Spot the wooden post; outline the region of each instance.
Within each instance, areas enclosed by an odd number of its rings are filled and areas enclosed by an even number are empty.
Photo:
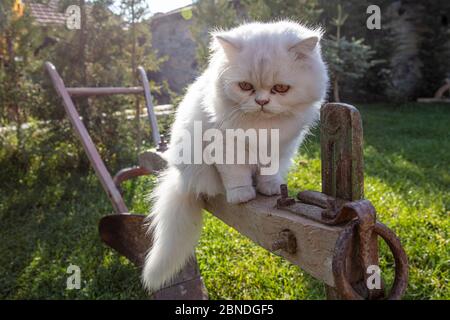
[[[107,193],[110,199],[116,213],[128,214],[128,210],[119,191],[116,187],[111,176],[106,167],[87,130],[82,122],[73,102],[62,80],[53,64],[46,62],[45,65],[47,71],[59,96],[62,98],[63,104],[69,119],[73,126],[93,167],[104,189]]]
[[[359,200],[363,198],[364,194],[364,186],[362,136],[363,135],[361,119],[358,110],[352,106],[338,103],[330,103],[321,108],[321,151],[322,173],[322,192],[328,195],[350,201]]]
[[[321,151],[322,173],[322,193],[345,200],[352,201],[363,199],[364,195],[364,176],[363,153],[363,134],[361,117],[357,109],[350,105],[339,103],[328,103],[321,108]],[[363,296],[369,295],[364,279],[365,272],[359,263],[359,259],[356,257],[357,245],[355,245],[354,250],[355,256],[349,262],[350,267],[348,277],[355,286],[355,289]],[[372,265],[378,265],[378,247],[376,235],[374,235],[370,244],[371,254],[370,260]],[[339,295],[334,288],[326,285],[327,297],[330,299],[340,299]],[[353,242],[357,244],[357,239]]]

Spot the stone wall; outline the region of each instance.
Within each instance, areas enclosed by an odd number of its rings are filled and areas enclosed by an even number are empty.
[[[185,7],[165,14],[158,14],[152,17],[150,26],[152,34],[152,46],[158,52],[158,56],[166,56],[167,60],[160,67],[160,72],[151,74],[152,78],[160,82],[164,80],[168,81],[171,90],[179,94],[183,93],[186,86],[194,80],[198,74],[197,70],[196,53],[196,46],[190,31],[193,20],[189,7]],[[163,103],[169,102],[167,93],[158,97],[158,102]]]

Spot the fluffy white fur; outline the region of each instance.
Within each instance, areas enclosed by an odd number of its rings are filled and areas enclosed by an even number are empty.
[[[266,195],[277,194],[293,155],[298,148],[305,134],[318,117],[320,106],[325,96],[328,83],[327,71],[321,56],[319,40],[322,35],[320,30],[313,30],[288,20],[271,23],[255,23],[245,24],[228,31],[220,31],[212,33],[211,56],[208,67],[200,77],[191,85],[178,109],[172,130],[169,150],[165,153],[170,166],[162,175],[152,195],[154,203],[150,216],[151,221],[150,229],[154,234],[153,246],[147,255],[142,277],[145,287],[151,291],[161,288],[181,269],[192,255],[200,234],[202,225],[202,197],[225,194],[229,203],[239,203],[251,200],[256,196],[256,191]],[[278,174],[271,176],[260,175],[258,165],[234,165],[174,164],[176,146],[181,143],[184,128],[193,132],[193,123],[197,120],[202,121],[204,130],[210,128],[224,129],[251,128],[280,129],[280,168]],[[272,89],[275,84],[289,85],[290,89],[285,93],[275,93]],[[253,85],[254,91],[243,91],[238,84],[244,81]],[[271,99],[262,107],[254,100]]]

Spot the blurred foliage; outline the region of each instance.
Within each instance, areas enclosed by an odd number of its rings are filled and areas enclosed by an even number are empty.
[[[270,21],[287,18],[302,22],[311,27],[320,26],[326,31],[324,39],[324,51],[330,51],[326,54],[327,62],[332,70],[342,69],[346,65],[343,60],[344,54],[352,69],[340,74],[340,82],[345,83],[340,92],[341,99],[348,101],[379,101],[394,100],[409,101],[419,97],[432,96],[450,72],[450,27],[449,22],[450,2],[435,1],[425,4],[410,0],[397,1],[379,0],[375,2],[368,0],[341,0],[337,1],[317,0],[242,0],[228,1],[198,0],[193,9],[197,11],[194,22],[193,33],[195,40],[198,44],[198,59],[201,71],[205,66],[208,52],[207,41],[207,31],[216,28],[229,28],[243,21]],[[369,5],[379,5],[381,12],[381,29],[368,30],[366,23],[369,15],[366,11]],[[335,37],[335,21],[339,9],[349,16],[341,27],[341,37],[338,41]],[[344,51],[337,60],[337,51]],[[338,47],[347,48],[344,50],[337,50]],[[354,58],[354,63],[348,60]]]
[[[338,4],[337,9],[337,16],[330,22],[336,29],[336,34],[328,37],[323,46],[325,59],[327,62],[330,72],[333,91],[333,100],[338,102],[341,101],[340,94],[340,88],[344,82],[363,78],[367,70],[381,62],[374,59],[375,51],[368,45],[364,43],[364,38],[356,39],[353,37],[349,40],[341,34],[341,30],[349,16],[342,11],[342,7]]]
[[[272,21],[280,19],[290,19],[304,23],[308,25],[314,25],[318,20],[323,10],[319,6],[319,0],[244,0],[243,3],[250,19],[258,21]]]
[[[423,63],[422,70],[422,80],[420,85],[417,89],[417,95],[422,97],[427,96],[431,96],[443,83],[444,78],[450,78],[450,1],[432,1],[421,7],[421,11],[415,22],[420,28],[422,36],[422,44],[419,53],[419,60]]]
[[[191,32],[195,41],[197,46],[197,50],[196,54],[198,67],[201,72],[206,66],[208,61],[209,51],[209,32],[214,29],[228,29],[238,24],[238,16],[234,7],[234,3],[232,1],[224,0],[199,0],[195,2],[193,10],[193,17],[195,22],[191,27]]]
[[[151,62],[156,57],[146,50],[151,42],[147,40],[145,36],[148,32],[144,29],[149,27],[141,24],[139,29],[139,22],[142,21],[146,14],[148,14],[148,6],[146,0],[120,0],[121,13],[121,17],[126,23],[125,27],[130,30],[129,34],[126,38],[128,41],[130,55],[129,60],[131,61],[130,66],[130,70],[132,73],[132,85],[138,85],[138,74],[136,72],[138,65],[146,65],[145,60]],[[142,104],[141,106],[139,97],[134,97],[134,108],[135,114],[134,121],[135,123],[136,145],[137,152],[140,152],[142,141],[141,118]]]
[[[43,34],[38,30],[29,27],[32,20],[28,12],[20,17],[13,9],[14,0],[5,0],[0,8],[0,16],[2,17],[0,27],[0,120],[0,126],[10,126],[9,129],[16,131],[16,136],[17,146],[19,150],[23,150],[24,140],[22,126],[27,120],[32,106],[44,103],[39,93],[40,89],[40,85],[33,81],[34,71],[37,66],[42,62],[34,56],[33,47],[37,46],[43,38]]]
[[[148,71],[156,71],[162,59],[157,58],[151,47],[151,35],[146,21],[143,21],[141,7],[135,7],[140,15],[131,20],[128,10],[116,15],[107,8],[112,4],[113,0],[98,0],[87,3],[83,0],[79,0],[82,21],[80,30],[70,30],[62,26],[42,26],[35,23],[26,6],[24,17],[14,18],[9,5],[2,6],[2,14],[9,18],[2,21],[0,32],[0,63],[0,126],[7,131],[15,130],[17,134],[15,139],[1,139],[1,146],[18,153],[26,159],[24,140],[33,135],[33,130],[45,130],[50,137],[45,143],[53,143],[52,147],[42,145],[42,150],[53,152],[62,140],[76,147],[76,166],[84,169],[88,167],[87,159],[67,119],[61,102],[57,96],[43,67],[44,61],[51,61],[56,67],[67,87],[131,86],[136,83],[136,66],[141,65]],[[125,153],[136,138],[136,128],[138,124],[144,130],[138,139],[149,141],[150,133],[146,119],[141,117],[137,122],[134,96],[113,96],[104,98],[93,99],[81,98],[75,100],[84,123],[107,165],[117,167],[119,162],[133,155]],[[74,3],[70,0],[62,0],[59,7],[64,8]],[[150,82],[151,89],[157,91],[161,88],[159,84]],[[145,107],[141,101],[140,108]]]
[[[299,21],[313,28],[321,25],[328,30],[337,29],[337,35],[326,35],[323,46],[326,60],[332,74],[335,89],[334,100],[339,99],[338,83],[349,83],[361,79],[370,68],[383,62],[375,59],[376,51],[368,44],[364,42],[363,38],[347,37],[341,34],[344,22],[351,15],[346,15],[346,18],[338,22],[336,17],[342,10],[343,6],[317,0],[290,0],[286,1],[278,0],[262,0],[252,1],[248,0],[238,1],[225,1],[203,0],[195,3],[194,10],[196,19],[192,28],[193,35],[197,43],[197,58],[202,70],[207,62],[208,52],[206,31],[218,28],[228,29],[242,21],[274,21],[288,18],[295,21]],[[356,23],[352,20],[351,24]]]

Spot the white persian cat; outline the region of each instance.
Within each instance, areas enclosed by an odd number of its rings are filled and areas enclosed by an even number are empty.
[[[256,195],[256,191],[265,195],[279,194],[279,187],[294,155],[307,131],[318,118],[320,106],[325,96],[328,84],[327,70],[321,56],[319,40],[322,35],[320,30],[313,30],[289,20],[271,23],[249,23],[227,31],[217,31],[212,34],[211,55],[208,67],[204,72],[189,88],[177,111],[171,134],[171,142],[165,155],[168,165],[152,195],[154,201],[150,228],[154,235],[153,246],[147,255],[143,273],[143,284],[151,291],[161,288],[182,268],[193,253],[202,228],[202,197],[225,194],[228,202],[236,204],[252,200]],[[193,132],[194,121],[201,121],[203,129],[214,128],[221,130],[228,129],[279,129],[279,171],[273,175],[262,175],[258,164],[179,164],[179,147],[187,132]]]

